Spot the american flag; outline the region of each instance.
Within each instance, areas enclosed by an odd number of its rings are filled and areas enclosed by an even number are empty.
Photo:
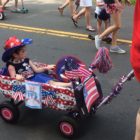
[[[96,100],[99,96],[99,94],[97,90],[96,85],[94,78],[95,77],[91,77],[90,79],[85,82],[84,87],[84,96],[85,102],[88,112],[90,112],[91,107]],[[81,63],[72,63],[68,66],[71,67],[67,70],[65,70],[65,76],[69,79],[80,78],[82,82],[83,83],[92,73],[86,69],[85,65],[84,65]]]
[[[95,77],[91,77],[85,84],[84,89],[84,96],[85,102],[88,112],[90,112],[91,107],[96,100],[99,96],[99,94],[97,90],[96,84],[94,78]]]
[[[42,86],[41,94],[42,92],[42,98],[44,98],[48,96],[49,95],[55,96],[55,91],[54,91],[49,88],[45,89],[45,86]]]
[[[47,106],[55,104],[54,98],[57,98],[55,96],[55,92],[54,91],[50,91],[46,90],[43,88],[41,92],[42,92],[42,99],[44,100],[44,104]]]
[[[56,104],[55,103],[54,99],[52,95],[47,95],[49,96],[46,96],[44,100],[44,104],[47,106],[52,105]]]
[[[21,85],[14,85],[12,86],[13,94],[12,96],[14,100],[23,101],[24,99],[23,93],[25,93],[25,86]]]
[[[90,73],[85,67],[85,65],[81,64],[78,65],[80,66],[76,69],[73,69],[69,71],[67,69],[65,72],[65,76],[69,79],[73,79],[80,78],[82,82],[85,78],[86,78],[91,75],[91,71]]]
[[[85,102],[88,112],[90,112],[91,107],[96,100],[99,96],[99,94],[97,90],[96,85],[94,78],[95,77],[91,77],[86,83],[85,81],[84,90],[84,96]],[[91,72],[87,70],[83,64],[79,64],[79,67],[76,69],[72,69],[69,71],[65,71],[65,76],[70,79],[75,78],[80,78],[83,83],[85,79],[91,75]]]

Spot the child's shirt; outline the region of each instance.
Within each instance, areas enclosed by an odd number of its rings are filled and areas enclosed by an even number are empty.
[[[28,78],[29,78],[33,77],[35,73],[34,72],[29,63],[29,58],[25,58],[21,63],[14,63],[11,61],[7,62],[7,68],[10,64],[11,65],[15,67],[16,74],[20,74],[27,79]]]
[[[103,8],[104,9],[106,8],[103,6],[98,6],[96,4],[96,6],[95,12],[98,16]],[[105,0],[96,0],[96,2],[101,3],[105,2],[103,1]]]

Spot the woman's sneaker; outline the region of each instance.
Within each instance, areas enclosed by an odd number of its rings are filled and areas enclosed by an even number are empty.
[[[99,35],[96,35],[95,38],[95,46],[97,50],[101,47],[101,43],[102,39],[99,38]]]
[[[110,51],[110,52],[122,54],[126,53],[126,51],[122,49],[118,46],[111,46]]]

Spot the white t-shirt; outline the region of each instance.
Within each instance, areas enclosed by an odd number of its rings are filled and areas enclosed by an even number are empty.
[[[98,16],[99,14],[101,11],[101,10],[105,8],[104,6],[96,6],[95,12]],[[105,1],[101,0],[96,0],[96,2],[97,2],[101,3]]]

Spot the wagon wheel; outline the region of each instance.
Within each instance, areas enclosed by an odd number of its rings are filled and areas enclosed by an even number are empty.
[[[4,12],[0,12],[0,20],[4,20],[5,17]]]
[[[59,122],[58,124],[58,128],[61,134],[66,137],[69,138],[75,137],[78,133],[78,122],[77,122],[75,118],[74,120],[74,118],[67,115],[68,116],[63,116]]]
[[[18,121],[19,117],[19,111],[16,105],[15,105],[9,101],[6,101],[1,104],[0,105],[0,114],[3,120],[8,123],[16,123]]]

